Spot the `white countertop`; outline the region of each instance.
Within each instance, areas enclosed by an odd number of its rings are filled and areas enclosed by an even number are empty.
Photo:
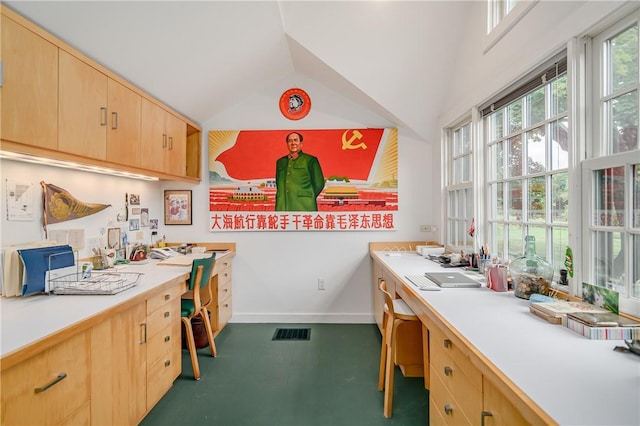
[[[560,325],[551,324],[529,312],[529,301],[515,297],[513,292],[499,293],[483,287],[479,289],[444,289],[440,291],[416,291],[423,298],[518,387],[561,425],[640,425],[640,357],[629,353],[613,352],[614,346],[624,346],[624,341],[602,340],[590,340]],[[380,259],[399,276],[416,275],[429,271],[449,271],[413,252],[389,255],[385,252],[376,252]],[[415,288],[406,278],[405,286]]]
[[[0,316],[1,320],[0,353],[0,358],[19,350],[31,344],[112,308],[132,298],[156,287],[190,272],[191,267],[165,266],[156,266],[157,260],[150,259],[146,264],[130,265],[119,265],[116,270],[127,272],[137,272],[142,273],[136,286],[113,295],[36,295],[25,297],[0,298]]]

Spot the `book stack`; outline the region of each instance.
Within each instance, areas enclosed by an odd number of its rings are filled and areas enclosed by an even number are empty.
[[[607,340],[640,340],[640,322],[620,316],[610,312],[576,312],[574,313],[568,313],[566,319],[566,326],[570,329],[590,339]]]
[[[567,314],[572,313],[588,312],[597,313],[607,313],[607,310],[585,302],[575,301],[567,301],[553,300],[555,301],[530,303],[530,312],[540,317],[553,324],[560,324],[566,320]]]

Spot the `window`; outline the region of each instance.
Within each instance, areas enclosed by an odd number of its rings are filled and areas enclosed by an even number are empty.
[[[546,258],[557,271],[562,268],[568,243],[568,154],[569,132],[568,121],[566,59],[563,58],[483,110],[484,136],[487,167],[487,185],[486,210],[489,240],[491,252],[504,259],[513,259],[523,254],[525,235],[535,236],[538,255]]]
[[[498,26],[503,19],[515,6],[518,2],[518,0],[488,0],[488,17],[487,21],[488,27],[487,32],[490,33],[494,28]]]
[[[465,249],[469,252],[473,252],[473,238],[467,231],[472,224],[474,207],[472,182],[473,172],[473,154],[471,132],[471,122],[467,121],[463,124],[448,130],[448,142],[447,147],[448,165],[447,187],[446,187],[448,203],[447,214],[447,245],[457,249]]]
[[[583,281],[618,291],[621,296],[620,307],[622,311],[631,312],[640,305],[640,152],[637,133],[640,111],[638,106],[639,63],[638,13],[634,13],[594,38],[591,44],[591,67],[593,71],[589,101],[592,106],[593,131],[588,140],[588,158],[582,163],[583,195],[583,210],[589,213],[583,236],[585,257],[594,261],[583,263]]]

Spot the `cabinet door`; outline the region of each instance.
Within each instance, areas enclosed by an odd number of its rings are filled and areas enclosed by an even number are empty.
[[[107,77],[99,71],[64,51],[60,49],[59,56],[59,115],[58,119],[59,127],[58,149],[61,151],[89,158],[106,160],[107,103]]]
[[[58,133],[58,48],[52,44],[3,15],[1,19],[2,56],[3,70],[1,128],[2,132],[1,139],[46,148],[57,149]]]
[[[166,173],[178,176],[186,176],[186,123],[182,120],[169,113],[166,113],[166,120],[165,124],[168,137],[168,146],[165,152],[164,169]]]
[[[1,416],[3,425],[18,424],[32,425],[63,424],[70,418],[79,418],[73,414],[80,412],[83,406],[87,407],[90,397],[90,372],[89,337],[87,332],[77,334],[69,339],[3,372],[0,377],[2,392],[2,412]]]
[[[168,146],[168,136],[165,130],[165,119],[166,111],[146,99],[142,99],[141,118],[141,138],[140,153],[141,167],[153,171],[162,171],[164,167],[164,156]]]
[[[108,79],[108,120],[107,143],[107,161],[136,167],[140,167],[140,149],[141,105],[141,96],[119,83],[111,79]]]

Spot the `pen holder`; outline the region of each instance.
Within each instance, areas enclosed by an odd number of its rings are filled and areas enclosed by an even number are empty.
[[[482,256],[478,259],[478,272],[484,275],[486,271],[491,262],[489,258]]]

